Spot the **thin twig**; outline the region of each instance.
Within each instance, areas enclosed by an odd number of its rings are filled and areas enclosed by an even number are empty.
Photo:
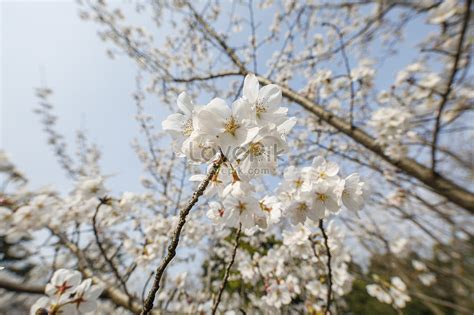
[[[99,199],[99,203],[96,208],[95,212],[92,219],[92,225],[95,239],[101,253],[107,263],[111,269],[115,276],[122,286],[125,293],[129,298],[129,301],[132,301],[132,297],[128,291],[127,286],[124,280],[115,266],[112,259],[108,258],[107,254],[100,240],[98,231],[97,226],[97,216],[102,205],[109,204],[110,200],[107,196]]]
[[[472,0],[467,0],[466,2],[464,18],[459,40],[457,47],[457,52],[454,59],[453,67],[448,80],[446,89],[442,96],[441,102],[439,106],[438,112],[436,118],[435,127],[433,133],[433,140],[431,156],[431,168],[433,173],[437,172],[436,171],[436,154],[442,115],[450,94],[452,90],[452,87],[458,68],[459,61],[461,57],[463,49],[464,38],[469,24]]]
[[[186,222],[186,218],[193,207],[197,202],[206,189],[211,179],[224,161],[225,158],[222,154],[213,164],[205,179],[201,182],[198,188],[194,193],[187,206],[180,211],[178,223],[174,231],[170,245],[168,247],[167,255],[162,261],[157,269],[152,287],[144,303],[142,310],[140,314],[143,315],[149,314],[153,307],[155,297],[160,287],[160,282],[165,270],[176,254],[176,250],[178,245],[181,232]]]
[[[33,294],[38,294],[40,295],[45,294],[45,287],[42,285],[29,284],[25,283],[14,282],[7,279],[0,279],[0,289],[12,292],[20,293]]]
[[[340,42],[341,52],[344,62],[347,76],[350,82],[350,124],[352,129],[353,127],[353,114],[355,98],[355,94],[353,81],[351,73],[351,69],[348,57],[346,53],[345,46],[345,44],[343,40],[343,35],[339,28],[336,25],[331,23],[326,22],[321,24],[324,26],[328,26],[334,29],[338,35]]]
[[[332,274],[331,259],[331,255],[330,248],[328,242],[328,237],[325,231],[324,226],[322,218],[319,222],[319,227],[323,235],[324,241],[324,243],[326,250],[328,261],[327,259],[328,277],[328,284],[327,301],[325,314],[331,314],[331,310],[330,309],[332,301]]]
[[[257,57],[256,36],[256,28],[254,18],[253,1],[249,0],[248,6],[250,18],[250,22],[252,34],[252,38],[251,42],[252,48],[253,70],[256,74],[258,72],[257,67]]]
[[[212,315],[216,314],[217,309],[221,300],[222,295],[228,281],[229,276],[230,274],[230,270],[235,260],[236,255],[239,244],[242,226],[242,224],[240,224],[238,229],[232,254],[231,259],[231,260],[227,266],[225,272],[224,278],[220,288],[217,296],[214,302],[212,309]]]

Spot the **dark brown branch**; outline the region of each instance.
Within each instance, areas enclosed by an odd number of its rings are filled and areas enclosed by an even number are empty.
[[[224,77],[233,76],[241,76],[241,73],[238,71],[224,71],[219,73],[206,75],[207,76],[196,76],[185,78],[181,78],[173,77],[172,80],[173,81],[177,83],[189,83],[197,81],[204,81],[211,80]]]
[[[235,260],[236,255],[239,244],[242,226],[240,223],[236,236],[235,244],[233,250],[231,258],[231,260],[227,266],[225,272],[224,278],[219,290],[218,294],[214,302],[212,309],[212,315],[216,314],[223,292],[225,289],[230,274],[230,270]]]
[[[167,267],[176,255],[176,250],[178,246],[181,232],[186,222],[186,218],[193,207],[197,202],[206,189],[211,179],[215,174],[224,160],[224,156],[222,154],[218,160],[214,162],[211,169],[204,180],[200,184],[185,208],[182,209],[179,214],[179,221],[174,231],[170,245],[168,247],[167,255],[162,261],[156,271],[153,284],[144,303],[141,313],[141,315],[149,314],[153,307],[155,297],[160,287],[161,279]]]
[[[322,233],[324,239],[324,243],[326,250],[327,257],[328,279],[328,287],[327,298],[326,309],[325,314],[331,314],[331,310],[330,310],[332,302],[332,275],[331,258],[332,258],[329,245],[328,242],[328,237],[325,231],[324,226],[324,224],[322,218],[319,222],[319,227]]]
[[[463,23],[458,44],[457,47],[457,51],[454,60],[453,67],[450,74],[445,92],[441,95],[441,101],[436,118],[435,127],[433,133],[433,139],[431,155],[431,168],[434,174],[436,171],[436,158],[437,148],[439,137],[439,133],[441,125],[441,120],[443,112],[448,100],[450,94],[452,90],[452,86],[456,75],[458,70],[458,66],[463,50],[463,46],[464,40],[468,27],[470,20],[470,14],[471,10],[472,0],[467,0],[466,2]]]
[[[99,198],[100,203],[97,206],[94,214],[92,220],[93,233],[95,238],[96,243],[103,257],[111,269],[114,274],[116,278],[120,283],[125,293],[129,298],[130,302],[132,299],[132,297],[128,291],[126,283],[116,267],[113,262],[112,258],[108,258],[108,256],[100,240],[98,231],[97,226],[97,216],[102,205],[107,205],[110,201],[109,197]]]
[[[34,294],[38,294],[42,295],[45,291],[45,287],[41,285],[18,283],[5,279],[0,279],[0,289],[2,289],[13,292],[19,293]]]
[[[227,44],[215,31],[202,17],[193,7],[190,2],[187,2],[187,5],[192,12],[193,15],[199,23],[210,36],[216,40],[221,48],[222,48],[232,61],[238,68],[241,74],[246,74],[247,70],[245,66],[237,55],[234,49],[227,45]]]

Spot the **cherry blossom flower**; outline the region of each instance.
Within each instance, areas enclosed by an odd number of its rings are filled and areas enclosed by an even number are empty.
[[[47,308],[48,309],[51,305],[51,300],[47,297],[41,297],[31,306],[30,311],[30,315],[47,314],[48,314]],[[43,311],[45,312],[40,312]]]
[[[276,196],[269,196],[267,195],[259,201],[260,209],[261,210],[260,214],[256,216],[258,221],[257,223],[261,228],[265,229],[274,224],[278,223],[281,217],[282,211],[282,206],[279,200]]]
[[[246,142],[257,134],[259,128],[248,128],[251,122],[251,108],[244,102],[237,101],[233,103],[232,109],[228,107],[225,101],[219,98],[215,98],[210,103],[203,107],[201,111],[197,115],[197,119],[198,133],[202,133],[211,137],[215,137],[217,143],[222,149],[226,153],[241,145]]]
[[[284,121],[288,111],[288,109],[280,106],[282,95],[281,89],[276,84],[270,84],[260,88],[258,80],[254,74],[249,74],[245,77],[243,89],[243,100],[253,109],[253,116],[258,125],[264,126],[269,124],[269,125],[274,126],[279,124]]]
[[[242,149],[243,152],[239,155],[239,169],[245,174],[252,176],[258,175],[263,170],[270,172],[273,172],[277,167],[277,157],[286,151],[286,146],[274,129],[267,131],[261,129]]]
[[[194,116],[197,110],[197,108],[194,104],[189,96],[186,92],[182,92],[178,97],[177,102],[178,107],[181,111],[181,113],[170,114],[167,119],[162,122],[162,126],[163,130],[167,131],[172,137],[175,143],[175,147],[180,151],[184,141],[192,134],[196,127],[195,126]]]
[[[392,297],[394,305],[398,308],[403,308],[405,307],[407,302],[411,301],[411,300],[410,296],[406,294],[407,287],[406,286],[404,282],[398,277],[392,277],[391,280],[390,294]]]
[[[98,198],[103,197],[106,192],[104,185],[104,178],[98,176],[96,177],[89,177],[91,178],[84,177],[77,183],[76,188],[77,194],[83,199]]]
[[[390,304],[392,303],[392,297],[384,290],[377,284],[371,284],[366,286],[367,293],[372,296],[376,298],[381,302],[383,303]]]
[[[73,300],[71,304],[73,304],[79,313],[88,313],[94,311],[97,307],[97,300],[104,289],[97,285],[92,285],[92,279],[86,279],[78,286],[75,292]]]
[[[339,168],[337,164],[333,162],[328,162],[321,156],[317,156],[312,160],[312,165],[303,171],[308,177],[306,182],[310,185],[317,184],[322,182],[326,182],[332,184],[338,183],[338,179],[337,174],[339,172]],[[311,189],[307,184],[305,189]]]
[[[362,209],[364,202],[364,183],[360,182],[360,177],[358,174],[354,173],[345,178],[344,182],[343,180],[344,187],[341,198],[343,203],[346,208],[352,211],[358,211]]]
[[[326,183],[321,183],[313,186],[311,190],[312,196],[312,206],[315,210],[321,219],[324,215],[325,211],[329,211],[335,213],[340,209],[338,201],[338,197],[335,191],[336,186]]]
[[[292,299],[291,294],[287,285],[284,280],[272,280],[266,289],[267,293],[262,299],[268,305],[279,309],[282,305],[286,305],[290,303]]]
[[[65,269],[58,269],[54,274],[50,282],[46,285],[45,292],[48,296],[52,297],[57,296],[66,296],[74,293],[80,283],[82,278],[81,273],[77,271],[73,271]]]
[[[225,211],[228,211],[228,215],[226,218],[226,225],[233,227],[238,227],[241,222],[243,229],[249,229],[255,226],[255,218],[256,212],[259,207],[258,200],[250,195],[242,195],[237,197],[233,194],[228,194],[223,202]]]
[[[294,200],[290,202],[285,211],[285,213],[290,219],[292,224],[296,225],[300,223],[305,223],[307,217],[312,220],[316,222],[323,217],[324,213],[319,211],[313,207],[312,203],[307,200],[310,200],[310,193],[306,193],[300,195]]]
[[[49,283],[46,285],[45,292],[49,297],[42,297],[33,304],[30,309],[30,314],[37,314],[42,311],[42,314],[47,314],[51,313],[58,314],[84,314],[94,312],[97,307],[97,300],[104,289],[97,285],[92,285],[92,279],[86,279],[81,284],[81,273],[75,270],[59,269],[53,275]]]
[[[217,138],[213,138],[208,135],[195,131],[183,142],[180,153],[181,152],[191,161],[197,163],[203,163],[208,162],[216,158],[219,151],[218,145]]]
[[[420,280],[422,284],[426,286],[430,286],[436,282],[436,278],[435,274],[428,272],[426,273],[425,273],[418,275],[418,279]]]
[[[215,201],[211,201],[209,204],[209,208],[210,208],[207,213],[208,218],[212,220],[214,224],[223,225],[225,222],[226,216],[226,212],[223,205],[220,203]]]
[[[404,282],[398,277],[392,277],[390,283],[382,282],[383,286],[376,284],[372,284],[365,286],[368,294],[378,299],[381,303],[392,304],[398,309],[404,308],[408,302],[412,299],[406,294],[407,288]],[[375,278],[378,279],[378,276]]]

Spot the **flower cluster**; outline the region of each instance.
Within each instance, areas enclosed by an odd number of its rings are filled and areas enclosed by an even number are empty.
[[[65,269],[59,269],[54,274],[49,283],[46,285],[45,292],[48,297],[41,297],[31,308],[31,314],[58,314],[69,315],[89,313],[97,309],[97,300],[104,289],[97,285],[93,285],[91,279],[87,279],[81,282],[81,273],[77,271]]]
[[[360,211],[364,202],[365,188],[365,184],[361,182],[358,174],[354,173],[343,179],[338,176],[339,167],[336,163],[326,161],[323,157],[319,156],[313,160],[311,166],[300,168],[291,166],[286,169],[284,175],[284,179],[278,190],[283,209],[285,209],[284,214],[289,217],[293,224],[305,223],[308,218],[315,222],[323,218],[330,213],[337,213],[343,205],[350,211]]]
[[[178,103],[181,113],[172,114],[162,123],[163,129],[170,133],[174,141],[174,146],[179,153],[186,156],[190,160],[198,163],[211,162],[220,154],[225,157],[225,161],[212,179],[206,192],[206,196],[220,195],[219,201],[210,204],[209,217],[216,222],[225,222],[227,226],[238,227],[241,223],[245,230],[257,225],[265,227],[274,219],[267,210],[267,203],[273,203],[274,199],[259,201],[255,196],[255,188],[250,181],[263,175],[275,173],[278,162],[278,157],[287,151],[286,136],[295,124],[297,119],[287,117],[288,108],[281,107],[282,92],[278,86],[271,84],[260,88],[256,75],[250,74],[245,77],[242,97],[238,99],[229,107],[223,99],[216,98],[204,106],[195,106],[187,94],[183,93],[178,97]],[[205,175],[194,175],[190,180],[201,181]]]
[[[375,111],[372,115],[369,125],[374,128],[377,134],[377,142],[385,148],[387,154],[393,156],[398,157],[402,156],[406,153],[406,149],[401,145],[403,140],[406,138],[410,126],[410,122],[412,118],[412,114],[405,108],[399,107],[384,107]],[[409,134],[409,137],[413,135]]]
[[[412,264],[413,268],[417,271],[418,275],[418,278],[422,284],[426,286],[430,286],[434,283],[436,282],[436,277],[434,273],[430,272],[426,264],[421,261],[416,260],[412,260]]]
[[[196,106],[188,95],[184,92],[179,95],[177,103],[181,112],[170,115],[162,124],[163,129],[169,132],[174,141],[174,146],[177,151],[195,162],[210,162],[218,153],[222,152],[233,167],[232,171],[238,172],[251,177],[259,174],[258,170],[268,169],[272,171],[276,168],[277,156],[286,151],[286,135],[296,123],[296,119],[287,117],[288,108],[280,107],[282,96],[281,88],[273,84],[260,88],[258,80],[252,73],[245,77],[242,97],[233,102],[230,108],[224,99],[215,98],[204,106]]]
[[[289,217],[294,224],[303,223],[307,217],[316,222],[324,217],[326,212],[335,214],[344,205],[351,210],[359,211],[363,204],[363,184],[356,173],[342,179],[338,176],[339,168],[335,163],[326,161],[321,157],[315,158],[311,166],[301,169],[290,167],[285,171],[285,181],[280,187],[278,196],[267,196],[257,199],[253,180],[260,175],[276,171],[278,156],[287,151],[286,136],[295,124],[295,119],[287,117],[288,108],[280,107],[282,95],[280,87],[272,84],[260,88],[257,78],[251,74],[246,76],[243,87],[243,97],[235,101],[230,109],[223,99],[216,98],[204,106],[196,106],[184,92],[178,97],[178,106],[183,113],[171,114],[162,124],[164,130],[169,131],[174,140],[174,145],[178,152],[196,162],[209,162],[216,158],[216,154],[224,154],[225,161],[211,180],[206,193],[208,197],[217,195],[221,198],[211,202],[208,216],[214,223],[234,227],[241,225],[248,233],[256,227],[263,229],[278,221],[283,213]],[[205,175],[194,175],[190,180],[201,181]]]
[[[251,245],[255,249],[251,251],[245,250],[239,251],[237,257],[237,268],[241,275],[243,282],[251,287],[257,288],[259,282],[263,282],[263,290],[256,290],[249,294],[252,301],[263,313],[277,313],[284,307],[290,305],[296,307],[304,299],[304,310],[313,310],[322,312],[325,306],[328,287],[327,281],[327,259],[326,250],[322,242],[321,232],[316,225],[307,224],[307,226],[299,224],[293,228],[284,231],[282,240],[275,241],[274,235],[270,233],[258,233],[249,238],[243,238],[249,240]],[[332,258],[331,262],[332,272],[332,289],[334,296],[342,296],[350,291],[353,279],[348,270],[348,266],[351,259],[343,245],[344,234],[342,230],[337,228],[334,224],[330,223],[326,231],[329,236],[329,242]],[[271,241],[272,247],[267,249]]]
[[[407,295],[407,288],[405,283],[398,277],[392,277],[390,283],[381,280],[376,277],[376,279],[382,284],[371,284],[366,286],[367,293],[376,298],[382,303],[391,304],[398,309],[404,308],[411,299],[409,295]]]

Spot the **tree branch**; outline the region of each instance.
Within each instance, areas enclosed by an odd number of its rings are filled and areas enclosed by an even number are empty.
[[[328,26],[334,29],[336,32],[339,38],[341,47],[341,52],[344,62],[346,70],[346,74],[349,80],[350,84],[350,124],[352,128],[353,126],[353,115],[355,99],[355,93],[353,80],[351,72],[351,69],[348,57],[346,53],[345,46],[345,44],[343,40],[343,35],[339,28],[334,24],[326,22],[321,25],[326,26]]]
[[[223,292],[224,291],[230,274],[230,270],[235,260],[236,255],[239,244],[240,237],[241,233],[242,225],[241,223],[237,232],[235,243],[230,261],[226,268],[224,278],[220,288],[217,296],[214,302],[212,309],[212,315],[215,315],[221,299]]]
[[[92,220],[93,233],[98,247],[102,255],[114,274],[116,278],[120,283],[125,293],[129,298],[130,302],[132,300],[132,296],[128,291],[127,286],[125,281],[120,274],[118,270],[114,264],[112,258],[108,258],[107,254],[100,240],[97,227],[97,216],[99,212],[101,206],[110,202],[109,197],[99,198],[99,203],[97,206],[94,214]]]
[[[5,279],[0,279],[0,289],[2,289],[13,292],[31,294],[37,294],[41,295],[44,294],[45,287],[41,285],[18,283]]]
[[[324,243],[326,250],[327,257],[328,279],[328,285],[327,300],[325,314],[331,314],[331,310],[330,309],[332,301],[332,275],[331,258],[332,258],[329,245],[328,242],[328,237],[325,231],[324,226],[322,218],[319,222],[319,227],[322,233],[324,239]]]
[[[450,94],[452,90],[452,86],[456,75],[457,74],[459,61],[463,51],[463,45],[466,32],[469,24],[472,0],[467,0],[466,2],[462,28],[461,31],[456,54],[454,57],[453,67],[450,74],[445,92],[441,96],[441,101],[436,118],[435,127],[433,133],[433,141],[431,155],[431,168],[434,174],[436,170],[436,158],[437,148],[439,137],[439,133],[441,126],[441,120],[443,112],[448,100]]]
[[[187,206],[180,211],[179,216],[179,221],[174,231],[170,245],[168,247],[167,255],[162,261],[156,271],[153,284],[144,303],[142,310],[140,314],[143,315],[149,314],[152,308],[156,294],[160,287],[160,282],[165,270],[176,254],[176,249],[178,245],[181,232],[186,222],[186,218],[190,211],[197,202],[206,189],[211,179],[224,161],[225,157],[220,155],[219,159],[213,163],[211,170],[208,173],[206,177],[200,184],[190,200]]]

